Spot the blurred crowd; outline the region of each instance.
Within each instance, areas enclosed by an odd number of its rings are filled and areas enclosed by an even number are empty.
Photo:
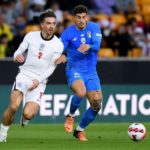
[[[150,56],[150,21],[145,20],[141,11],[134,0],[67,0],[6,0],[0,0],[0,58],[12,57],[15,50],[16,50],[23,39],[24,36],[27,32],[39,30],[40,28],[39,24],[38,17],[40,13],[46,10],[52,10],[56,14],[58,23],[57,25],[56,34],[59,37],[66,27],[70,26],[73,23],[72,10],[76,5],[81,4],[86,5],[89,9],[89,20],[93,21],[99,25],[102,31],[103,37],[101,48],[99,52],[99,57],[143,57]]]

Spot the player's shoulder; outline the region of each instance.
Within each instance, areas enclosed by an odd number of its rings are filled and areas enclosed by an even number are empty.
[[[99,27],[98,24],[97,24],[93,22],[89,21],[88,24],[88,26],[94,28],[95,27]]]
[[[74,31],[75,25],[73,25],[75,24],[71,25],[64,30],[64,33],[68,34],[69,33]]]
[[[53,40],[54,39],[56,43],[61,44],[63,43],[61,41],[55,34],[54,36]]]
[[[96,32],[101,33],[101,30],[99,25],[93,22],[88,22],[87,26],[87,30],[91,30],[92,32]]]
[[[31,31],[26,34],[28,35],[35,35],[39,34],[39,36],[41,31]]]
[[[58,48],[59,46],[59,49],[63,49],[63,47],[64,47],[62,42],[55,34],[54,36],[53,40],[54,38],[54,43],[55,43]]]
[[[28,32],[26,35],[26,37],[38,37],[36,36],[40,35],[40,31],[30,31],[32,32]]]

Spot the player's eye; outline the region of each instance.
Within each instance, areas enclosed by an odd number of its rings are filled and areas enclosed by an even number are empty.
[[[77,19],[81,19],[81,17],[79,16],[77,16]]]
[[[56,22],[54,22],[53,25],[56,25]]]

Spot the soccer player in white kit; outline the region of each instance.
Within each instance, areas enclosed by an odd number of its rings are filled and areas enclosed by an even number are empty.
[[[22,101],[24,97],[25,101],[25,104],[22,113],[22,124],[24,125],[35,116],[39,109],[40,103],[41,98],[45,90],[46,86],[47,79],[54,71],[56,67],[57,66],[55,62],[56,60],[61,54],[63,50],[63,45],[62,43],[54,34],[56,26],[56,17],[54,13],[50,11],[46,11],[48,12],[44,12],[40,15],[40,19],[41,31],[31,32],[27,34],[17,50],[14,54],[14,61],[21,63],[23,63],[19,68],[20,71],[16,77],[16,79],[13,86],[10,98],[10,103],[3,115],[2,120],[0,127],[0,142],[5,142],[7,137],[7,134],[9,127],[13,122],[14,116],[19,107],[19,106]],[[25,50],[27,53],[26,58],[24,55]]]

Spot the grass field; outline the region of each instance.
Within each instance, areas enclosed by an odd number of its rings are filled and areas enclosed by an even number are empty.
[[[119,123],[111,124],[107,123],[107,124],[100,123],[98,124],[92,124],[88,127],[86,131],[89,141],[87,142],[81,142],[73,138],[72,134],[70,134],[66,133],[63,129],[63,125],[61,124],[31,124],[24,128],[23,128],[19,125],[12,125],[10,131],[9,130],[9,135],[6,143],[0,143],[0,150],[149,150],[150,148],[150,137],[147,133],[147,135],[144,141],[136,142],[131,141],[128,137],[127,134],[127,129],[129,125],[129,123]],[[150,123],[144,123],[147,129],[148,133],[150,133]]]

